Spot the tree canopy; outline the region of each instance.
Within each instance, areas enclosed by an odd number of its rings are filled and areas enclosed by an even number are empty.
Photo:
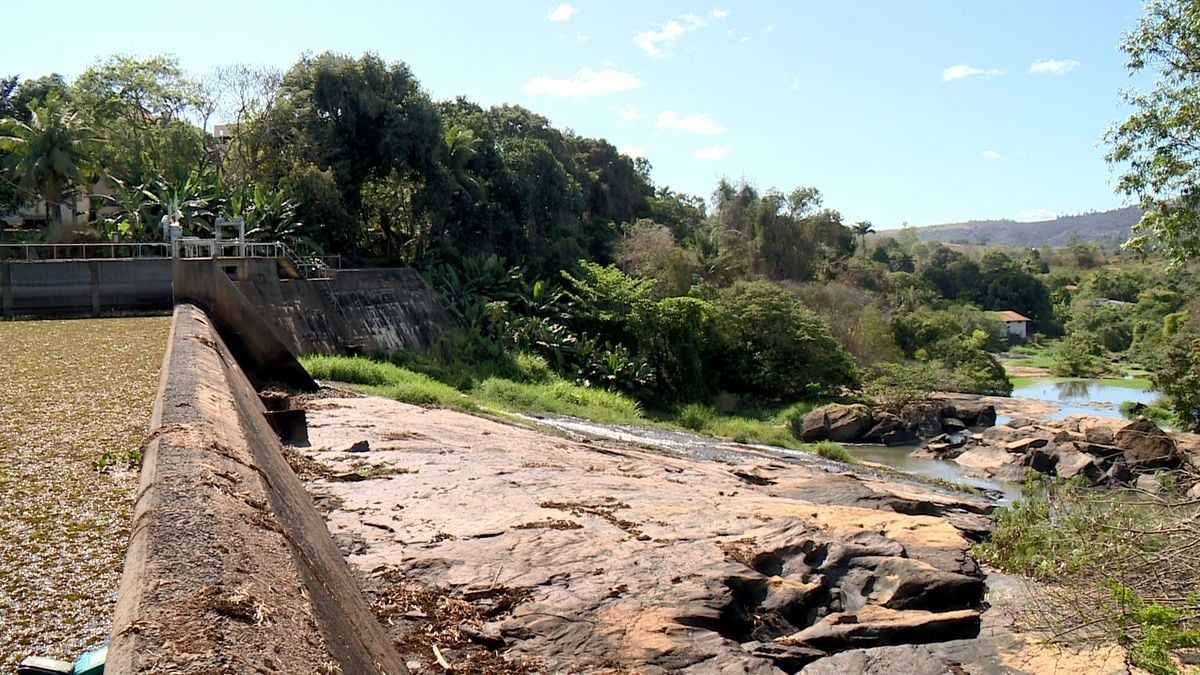
[[[1122,98],[1135,109],[1128,119],[1112,127],[1105,136],[1110,146],[1108,160],[1125,168],[1116,189],[1139,200],[1145,212],[1130,243],[1137,249],[1157,245],[1178,263],[1200,252],[1200,115],[1196,112],[1200,107],[1200,5],[1192,0],[1149,0],[1144,17],[1125,36],[1119,47],[1128,55],[1127,66],[1132,75],[1146,71],[1157,77],[1151,91],[1127,91]]]

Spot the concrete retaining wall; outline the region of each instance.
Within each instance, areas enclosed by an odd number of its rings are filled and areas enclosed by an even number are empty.
[[[282,457],[280,443],[269,427],[256,392],[206,315],[193,305],[176,307],[144,458],[130,541],[110,640],[106,673],[251,673],[339,672],[344,674],[405,673],[405,668],[367,607],[354,580],[303,487]]]
[[[315,391],[319,387],[295,357],[295,352],[289,349],[285,335],[281,335],[273,328],[271,318],[272,308],[251,304],[229,278],[223,265],[212,259],[187,260],[175,259],[173,267],[173,291],[176,302],[196,304],[206,312],[254,385],[260,389],[270,383],[279,383],[293,389]]]
[[[0,309],[6,317],[17,315],[99,314],[113,312],[164,311],[171,309],[171,261],[167,259],[116,259],[33,262],[0,262]]]
[[[445,332],[448,321],[433,290],[416,271],[410,268],[369,270],[342,270],[329,280],[280,280],[276,278],[257,277],[235,283],[251,305],[258,307],[262,315],[275,326],[276,332],[297,354],[336,353],[387,354],[401,350],[425,351]]]

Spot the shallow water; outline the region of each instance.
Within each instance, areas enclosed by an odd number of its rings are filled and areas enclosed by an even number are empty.
[[[971,475],[966,468],[953,461],[914,457],[910,455],[918,446],[848,445],[847,449],[858,459],[883,465],[906,472],[966,485],[1003,496],[996,501],[1000,505],[1006,505],[1021,495],[1021,485],[998,481]]]
[[[1050,419],[1063,419],[1072,414],[1082,414],[1101,417],[1122,418],[1119,407],[1125,400],[1149,404],[1158,397],[1158,393],[1133,381],[1084,379],[1040,378],[1014,389],[1012,396],[1046,401],[1059,405],[1060,411],[1052,415]]]

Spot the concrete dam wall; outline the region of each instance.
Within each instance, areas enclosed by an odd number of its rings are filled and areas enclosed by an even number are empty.
[[[261,275],[235,282],[249,304],[257,309],[275,328],[277,333],[296,354],[353,354],[386,355],[402,350],[425,351],[445,332],[448,322],[433,290],[416,271],[410,268],[339,271],[332,279],[286,280]]]
[[[130,541],[110,639],[106,672],[115,675],[142,673],[253,673],[333,672],[361,674],[402,674],[408,672],[367,606],[354,579],[308,495],[284,459],[281,444],[266,420],[263,403],[215,326],[200,309],[186,304],[176,307],[144,457]]]
[[[275,259],[265,258],[172,260],[162,259],[115,259],[24,262],[0,262],[0,313],[7,318],[18,316],[60,316],[169,311],[176,300],[198,301],[193,286],[173,278],[173,269],[179,264],[210,267],[227,277],[241,293],[245,311],[259,317],[295,354],[344,353],[387,356],[400,350],[425,351],[444,333],[449,322],[434,292],[416,271],[409,268],[342,270],[330,279],[279,279]]]
[[[107,260],[75,260],[28,262],[0,262],[0,307],[5,317],[28,315],[68,315],[72,314],[97,315],[115,312],[169,311],[171,307],[171,259],[111,259]]]

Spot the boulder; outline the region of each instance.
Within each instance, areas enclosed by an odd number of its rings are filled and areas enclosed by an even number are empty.
[[[804,417],[801,429],[800,440],[807,442],[811,442],[823,440],[827,437],[828,431],[828,421],[825,408],[819,408],[810,412]]]
[[[1114,444],[1122,449],[1126,462],[1133,471],[1150,471],[1156,469],[1174,469],[1182,465],[1184,458],[1178,449],[1174,440],[1149,419],[1142,417],[1117,431],[1114,438]]]
[[[1084,434],[1085,440],[1089,443],[1102,446],[1111,446],[1114,442],[1114,433],[1110,428],[1099,426],[1091,426],[1084,429]]]
[[[1145,473],[1138,476],[1134,484],[1135,487],[1139,490],[1153,494],[1160,494],[1164,491],[1164,487],[1160,479],[1157,474]]]
[[[1107,445],[1085,441],[1083,442],[1075,442],[1074,447],[1080,451],[1102,458],[1109,459],[1122,455],[1124,451],[1120,448],[1112,445]]]
[[[1132,475],[1123,458],[1118,457],[1113,459],[1107,470],[1097,483],[1102,485],[1111,486],[1120,486],[1128,484]]]
[[[881,440],[883,444],[890,447],[895,446],[919,444],[920,440],[915,430],[906,428],[884,434]]]
[[[1055,472],[1058,477],[1066,479],[1082,476],[1091,484],[1097,483],[1105,473],[1094,457],[1086,453],[1082,453],[1070,446],[1064,446],[1057,449],[1055,453],[1057,460],[1055,464]]]
[[[995,425],[996,419],[996,413],[995,408],[992,404],[972,403],[960,403],[956,406],[957,410],[957,418],[970,427],[990,427]]]
[[[940,419],[929,418],[918,421],[917,426],[917,431],[918,435],[927,438],[936,436],[944,432]]]
[[[979,433],[978,436],[982,442],[995,445],[999,445],[1024,438],[1028,435],[1022,430],[1016,429],[1002,425],[988,428]]]
[[[1005,451],[1012,453],[1024,453],[1030,450],[1045,447],[1049,444],[1049,439],[1042,437],[1028,437],[1006,443],[1002,446]]]
[[[916,429],[919,436],[929,439],[942,433],[941,415],[943,407],[939,404],[922,403],[907,405],[901,412],[901,416],[910,427]]]
[[[885,436],[895,432],[905,430],[907,426],[903,419],[899,415],[883,410],[877,410],[872,413],[873,420],[873,424],[869,430],[863,435],[863,440],[870,442],[882,442]]]
[[[948,417],[941,420],[943,431],[947,433],[958,433],[967,430],[967,425],[960,419],[953,417]]]
[[[1045,474],[1050,474],[1054,472],[1055,464],[1055,457],[1045,450],[1041,448],[1035,448],[1026,453],[1022,460],[1022,465],[1037,472]]]
[[[870,411],[866,406],[858,405],[845,406],[841,405],[825,406],[828,429],[827,439],[837,442],[858,442],[872,426],[872,416]]]
[[[1027,418],[1014,418],[1006,422],[1004,426],[1014,429],[1020,429],[1035,425],[1035,420]]]
[[[931,612],[920,610],[896,610],[870,604],[855,613],[836,613],[826,616],[818,623],[790,636],[777,641],[783,644],[802,646],[829,652],[835,652],[856,648],[909,643],[917,643],[974,638],[979,634],[981,623],[979,611],[968,609],[945,612]]]
[[[982,445],[968,450],[955,458],[956,462],[964,466],[985,471],[991,475],[993,475],[1007,465],[1015,465],[1020,466],[1020,455],[1006,452],[1004,449],[986,445]],[[1024,469],[1021,469],[1021,480],[1023,480]]]

